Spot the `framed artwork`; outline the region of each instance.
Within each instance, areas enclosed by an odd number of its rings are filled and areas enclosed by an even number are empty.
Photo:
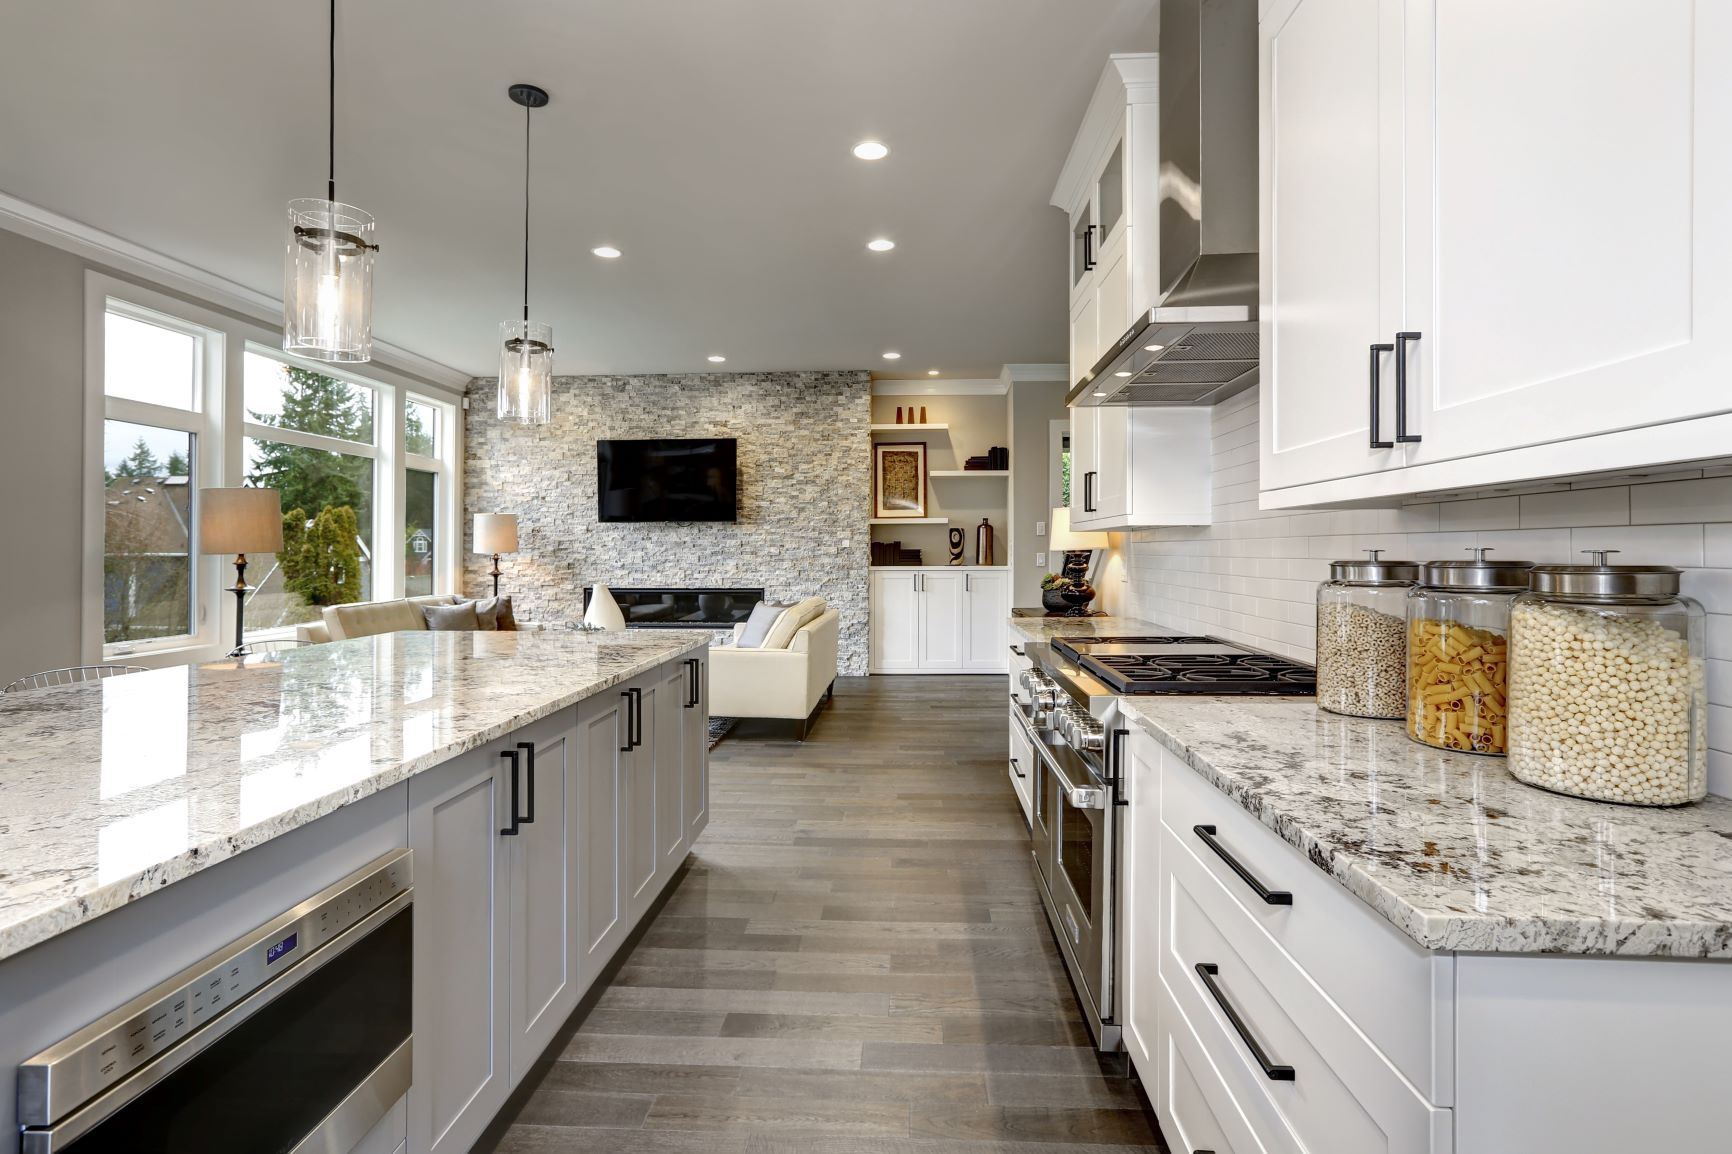
[[[882,519],[901,518],[924,518],[927,514],[927,445],[922,442],[907,443],[880,443],[874,445],[873,517]]]

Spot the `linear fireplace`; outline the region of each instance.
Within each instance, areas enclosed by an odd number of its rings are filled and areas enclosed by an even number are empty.
[[[628,627],[693,628],[729,628],[747,620],[753,607],[764,599],[765,588],[626,588],[610,587],[610,592],[620,608]],[[585,586],[583,602],[586,613],[593,596],[593,586]]]

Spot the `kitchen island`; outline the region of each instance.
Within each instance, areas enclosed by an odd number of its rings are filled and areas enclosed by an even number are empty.
[[[0,1131],[15,1132],[12,1074],[18,1063],[371,862],[410,848],[414,896],[414,1086],[362,1149],[467,1150],[676,872],[707,819],[707,633],[651,631],[622,633],[403,633],[310,646],[272,661],[174,668],[0,698],[0,1062],[10,1075],[0,1093]]]

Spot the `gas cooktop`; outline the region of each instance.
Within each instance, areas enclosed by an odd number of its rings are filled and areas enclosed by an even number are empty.
[[[1126,636],[1054,639],[1054,649],[1076,663],[1078,667],[1120,695],[1202,694],[1213,695],[1311,695],[1315,694],[1315,668],[1208,636]]]

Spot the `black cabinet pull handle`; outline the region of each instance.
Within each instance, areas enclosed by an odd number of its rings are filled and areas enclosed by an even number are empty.
[[[687,658],[683,664],[688,668],[687,698],[683,705],[687,708],[693,708],[701,704],[701,692],[699,682],[701,671],[701,662],[697,659]]]
[[[1291,892],[1270,890],[1214,838],[1218,831],[1215,825],[1193,825],[1193,832],[1249,886],[1265,904],[1291,906],[1293,900]]]
[[[511,777],[509,809],[511,823],[509,827],[499,830],[501,836],[516,836],[519,832],[520,819],[518,815],[520,795],[520,751],[516,749],[501,750],[500,756],[511,759]]]
[[[630,747],[635,748],[643,745],[642,732],[643,711],[642,698],[642,688],[634,687],[628,691],[631,695],[632,701],[632,707],[630,717],[631,728]]]
[[[1396,443],[1418,443],[1422,439],[1420,434],[1407,434],[1407,344],[1422,339],[1421,332],[1396,332],[1394,348],[1396,359]]]
[[[521,820],[523,824],[533,824],[535,820],[536,802],[535,755],[535,745],[529,742],[519,742],[516,746],[525,753],[525,769],[527,781],[527,813]]]
[[[1083,236],[1083,271],[1089,271],[1095,267],[1092,244],[1092,238],[1094,226],[1086,225]]]
[[[1086,513],[1095,511],[1093,492],[1093,480],[1096,475],[1095,471],[1086,471],[1083,476],[1083,508]]]
[[[1024,650],[1018,646],[1013,644],[1008,647],[1011,653],[1019,657],[1025,656]]]
[[[1027,774],[1019,768],[1019,759],[1013,757],[1008,760],[1013,773],[1019,778],[1026,778]]]
[[[1272,1063],[1266,1053],[1250,1032],[1247,1026],[1214,979],[1219,971],[1218,965],[1211,963],[1197,963],[1195,969],[1205,987],[1226,1016],[1268,1079],[1275,1081],[1296,1081],[1294,1067]]]
[[[624,739],[626,744],[619,747],[620,752],[630,752],[634,747],[632,741],[633,689],[629,689],[621,691],[621,695],[626,701],[626,716],[624,720]]]
[[[1391,343],[1370,344],[1370,366],[1369,370],[1370,390],[1370,434],[1369,447],[1373,449],[1386,449],[1394,447],[1394,442],[1378,440],[1381,432],[1380,415],[1380,362],[1381,354],[1394,351],[1394,347]]]

